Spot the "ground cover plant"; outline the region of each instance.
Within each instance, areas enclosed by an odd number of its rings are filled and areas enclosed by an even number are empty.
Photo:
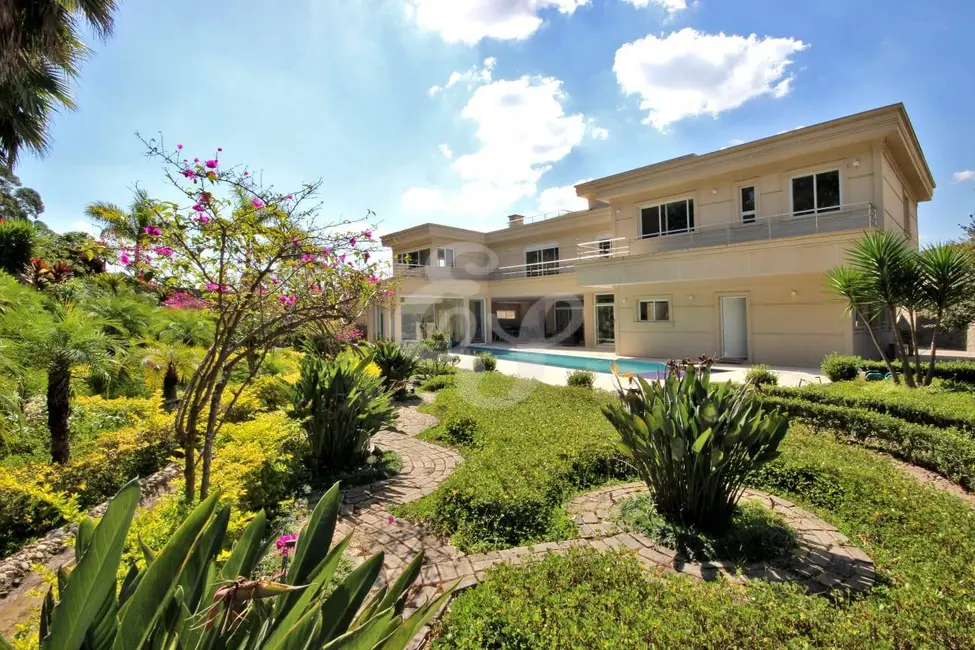
[[[868,372],[873,371],[883,373],[887,372],[886,364],[881,361],[868,360],[854,355],[842,355],[831,353],[825,357],[821,365],[822,372],[832,381],[855,380],[861,371]],[[963,382],[970,385],[975,385],[975,361],[940,360],[935,362],[934,378]]]
[[[970,603],[975,589],[975,569],[970,560],[975,550],[975,510],[953,495],[932,489],[894,470],[887,459],[794,424],[781,446],[782,456],[763,467],[751,482],[754,487],[779,494],[835,525],[874,559],[878,571],[879,585],[860,598],[810,596],[789,585],[754,581],[741,585],[724,581],[705,583],[686,578],[650,579],[631,557],[580,551],[566,557],[550,556],[523,569],[500,565],[490,570],[484,583],[459,595],[438,628],[433,648],[635,648],[652,647],[765,649],[770,647],[891,648],[971,648],[975,617]]]
[[[422,408],[440,417],[442,425],[423,435],[428,439],[442,440],[446,424],[469,418],[476,422],[475,445],[462,445],[459,450],[466,460],[429,496],[402,508],[407,517],[426,521],[451,538],[453,544],[465,550],[506,547],[544,540],[575,536],[574,526],[561,508],[571,494],[614,478],[630,476],[615,445],[615,432],[599,411],[612,397],[609,393],[557,387],[495,373],[457,372],[455,386],[441,389],[432,405]]]

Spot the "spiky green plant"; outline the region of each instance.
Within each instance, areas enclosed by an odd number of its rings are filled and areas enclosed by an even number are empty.
[[[310,446],[310,458],[313,471],[321,475],[332,470],[355,466],[365,461],[369,453],[369,441],[374,434],[394,421],[394,409],[390,402],[391,395],[384,387],[381,378],[366,371],[373,359],[370,353],[359,359],[353,359],[345,355],[332,359],[325,359],[310,348],[301,361],[301,376],[294,389],[291,415],[301,421]]]
[[[651,491],[658,512],[673,522],[711,532],[722,532],[729,522],[744,488],[744,481],[749,474],[778,455],[777,448],[789,428],[787,419],[781,413],[765,411],[748,386],[733,387],[727,382],[710,383],[710,363],[702,362],[699,366],[671,362],[664,381],[652,382],[628,374],[628,387],[616,374],[619,402],[604,406],[602,411],[620,434],[622,450]]]
[[[383,383],[389,389],[395,391],[398,396],[402,396],[405,392],[405,388],[410,379],[417,373],[421,362],[419,355],[415,348],[405,347],[393,341],[385,340],[379,340],[371,348],[372,359],[379,368]]]
[[[50,590],[42,605],[39,638],[40,650],[136,650],[155,648],[250,650],[293,649],[326,650],[398,650],[405,648],[417,631],[437,612],[450,595],[450,589],[408,617],[403,616],[408,590],[420,573],[422,554],[413,559],[398,579],[368,597],[382,570],[383,553],[371,557],[341,581],[335,581],[335,572],[351,537],[331,545],[341,498],[337,483],[324,495],[299,535],[293,558],[278,582],[254,579],[254,571],[269,547],[263,540],[269,529],[262,510],[244,531],[227,559],[219,565],[216,558],[225,544],[231,509],[220,506],[217,493],[210,496],[189,514],[163,548],[157,551],[143,545],[146,567],[130,566],[120,585],[118,579],[125,540],[141,495],[137,481],[130,482],[117,494],[97,526],[89,518],[79,526],[75,546],[76,566],[59,570],[57,590]],[[0,637],[0,648],[12,647]]]

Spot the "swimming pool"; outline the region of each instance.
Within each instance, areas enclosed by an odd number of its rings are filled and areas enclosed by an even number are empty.
[[[616,359],[600,357],[588,357],[576,355],[558,354],[498,348],[472,346],[467,349],[472,353],[484,351],[490,353],[500,359],[572,369],[590,370],[594,372],[607,373],[613,372],[611,366],[615,362],[619,373],[629,372],[640,376],[657,378],[665,375],[666,367],[663,363],[630,359]]]

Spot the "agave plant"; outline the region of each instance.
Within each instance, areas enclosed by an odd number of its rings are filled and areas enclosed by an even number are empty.
[[[449,590],[408,617],[403,616],[409,589],[419,574],[422,556],[418,554],[394,583],[379,588],[369,597],[382,567],[383,553],[372,556],[336,585],[335,571],[349,542],[349,537],[331,546],[340,500],[337,483],[323,496],[297,539],[293,560],[277,582],[251,577],[268,546],[263,540],[268,530],[263,510],[253,519],[222,564],[217,562],[230,518],[229,508],[220,506],[217,494],[211,495],[190,513],[164,547],[157,552],[143,545],[146,568],[131,566],[120,584],[117,579],[124,545],[141,493],[135,480],[120,490],[97,525],[87,518],[79,527],[75,546],[76,566],[59,570],[57,590],[49,591],[42,606],[39,636],[40,650],[137,650],[152,648],[195,650],[219,648],[227,650],[315,649],[394,650],[405,648],[417,631],[437,612],[451,594]],[[0,637],[0,649],[13,647]]]
[[[406,348],[392,341],[386,340],[379,340],[372,347],[372,359],[379,368],[383,382],[387,388],[395,391],[398,396],[402,396],[410,379],[417,373],[420,365],[420,357],[413,348]]]
[[[370,437],[394,421],[394,409],[390,402],[390,393],[384,388],[382,379],[366,371],[374,357],[368,353],[358,360],[345,356],[327,360],[309,348],[302,360],[300,380],[294,386],[292,416],[301,420],[310,446],[312,469],[321,475],[331,470],[354,466],[365,461],[368,457]]]
[[[778,412],[765,411],[748,386],[733,387],[728,382],[710,383],[710,362],[704,360],[699,364],[670,362],[665,380],[651,383],[642,378],[625,375],[630,386],[624,387],[620,377],[616,375],[620,403],[603,406],[603,412],[620,434],[622,450],[651,490],[658,511],[673,522],[712,532],[721,532],[729,523],[749,474],[778,455],[777,448],[789,428],[787,419]]]

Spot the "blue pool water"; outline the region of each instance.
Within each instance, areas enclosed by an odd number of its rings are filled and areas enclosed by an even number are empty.
[[[589,370],[595,372],[612,373],[611,367],[615,360],[619,374],[627,372],[646,377],[656,378],[665,376],[666,366],[662,363],[629,359],[613,359],[594,357],[526,351],[498,348],[471,346],[469,350],[473,353],[484,351],[488,352],[500,359],[572,369]]]

